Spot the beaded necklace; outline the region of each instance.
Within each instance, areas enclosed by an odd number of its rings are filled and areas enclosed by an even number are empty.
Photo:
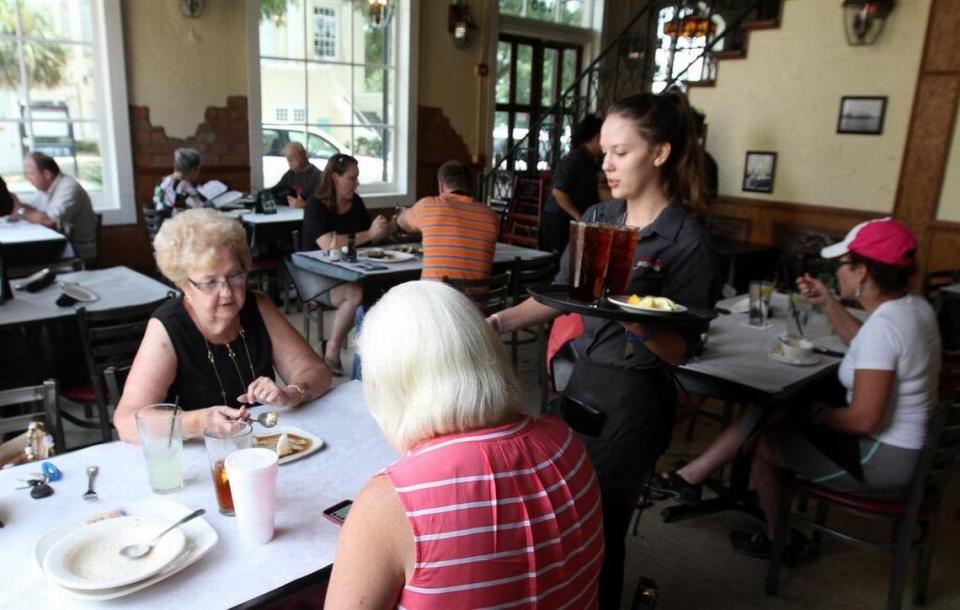
[[[211,344],[204,338],[207,349],[207,356],[216,377],[224,405],[228,404],[226,397],[226,392],[222,380],[215,362],[214,356]],[[249,384],[244,381],[236,355],[232,347],[232,342],[228,342],[225,347],[227,351],[228,356],[233,364],[238,377],[241,389],[240,394],[246,393]],[[239,336],[242,342],[251,376],[250,383],[256,378],[245,336],[245,331],[241,324],[239,331]]]

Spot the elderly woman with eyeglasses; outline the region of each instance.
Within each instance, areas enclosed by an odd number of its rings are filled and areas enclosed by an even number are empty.
[[[154,241],[159,269],[182,291],[182,297],[160,306],[149,321],[113,419],[121,440],[137,443],[138,435],[134,416],[137,410],[157,402],[178,403],[184,411],[183,426],[185,437],[199,436],[207,425],[223,418],[246,418],[246,405],[261,403],[279,407],[292,407],[317,397],[329,388],[332,375],[321,359],[289,323],[274,304],[262,294],[247,290],[246,280],[251,258],[243,228],[234,220],[208,209],[187,210],[164,223]],[[285,383],[274,380],[275,369]]]
[[[371,219],[363,200],[357,192],[359,181],[359,166],[356,158],[340,153],[329,158],[322,175],[316,194],[306,203],[302,233],[302,249],[307,250],[329,250],[347,245],[349,235],[353,235],[357,246],[379,241],[388,235],[388,223],[382,215]],[[343,372],[340,354],[348,333],[354,324],[356,312],[363,299],[363,288],[357,283],[343,283],[311,274],[295,272],[298,284],[309,293],[303,297],[316,300],[336,309],[331,335],[326,344],[324,359],[335,375],[340,376]]]

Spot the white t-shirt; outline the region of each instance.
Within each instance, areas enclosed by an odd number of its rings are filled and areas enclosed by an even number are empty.
[[[935,313],[927,301],[917,295],[908,295],[899,299],[888,301],[879,306],[864,323],[852,341],[839,369],[839,380],[847,390],[847,402],[851,403],[853,396],[854,373],[857,369],[880,370],[896,371],[886,422],[871,436],[882,443],[909,449],[921,449],[926,433],[928,416],[937,402],[939,377],[941,362],[941,341]]]

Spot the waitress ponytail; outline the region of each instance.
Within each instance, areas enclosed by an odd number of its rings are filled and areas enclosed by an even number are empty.
[[[642,137],[654,145],[670,143],[670,154],[660,169],[670,197],[677,198],[697,211],[702,210],[706,203],[706,192],[703,153],[698,137],[698,129],[693,112],[684,93],[678,89],[672,89],[662,94],[643,93],[628,97],[614,103],[608,110],[607,115],[618,115],[631,119]]]

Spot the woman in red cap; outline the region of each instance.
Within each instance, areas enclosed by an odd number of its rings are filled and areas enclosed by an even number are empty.
[[[771,423],[762,430],[754,456],[752,475],[766,519],[766,532],[733,531],[731,541],[740,552],[763,558],[770,557],[780,501],[778,480],[780,471],[787,470],[801,478],[840,490],[878,496],[899,495],[910,484],[924,443],[928,416],[936,403],[941,357],[940,336],[935,314],[926,299],[908,292],[909,281],[916,270],[916,239],[902,222],[887,218],[857,224],[842,241],[820,251],[823,258],[838,259],[836,274],[839,297],[832,294],[822,282],[806,274],[796,282],[806,301],[822,309],[837,335],[849,346],[839,368],[838,379],[846,394],[844,404],[815,403],[806,407],[806,417]],[[692,504],[699,499],[700,485],[712,471],[734,457],[740,441],[725,452],[719,438],[706,452],[677,472],[666,473],[651,486],[656,490]],[[843,306],[840,300],[857,301],[869,316],[863,323]],[[796,534],[787,552],[802,553],[804,539]]]

